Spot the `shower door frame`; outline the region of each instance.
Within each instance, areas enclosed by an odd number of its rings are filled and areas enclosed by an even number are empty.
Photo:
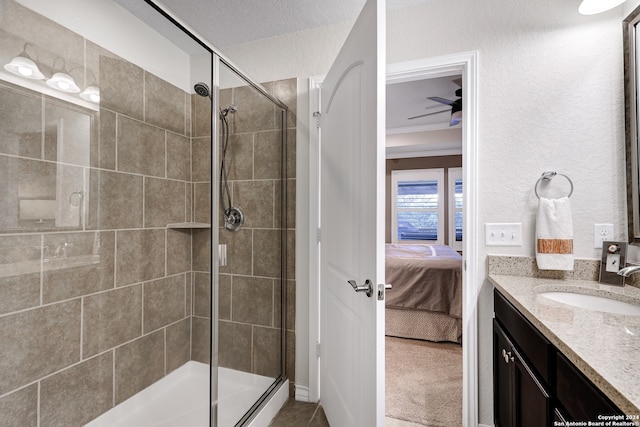
[[[287,158],[287,125],[288,107],[265,89],[262,85],[254,81],[242,72],[212,44],[194,30],[176,14],[151,0],[143,0],[150,6],[208,51],[211,55],[211,76],[210,87],[217,93],[219,89],[220,70],[219,63],[223,64],[249,85],[262,94],[281,110],[282,147],[281,194],[281,270],[280,282],[281,288],[281,324],[280,375],[241,419],[236,425],[244,425],[253,419],[259,410],[286,380],[286,339],[287,263],[287,208],[287,176],[286,172]],[[219,198],[219,176],[212,173],[211,182],[211,227],[210,231],[211,247],[210,261],[211,271],[211,297],[210,306],[211,310],[210,365],[210,396],[209,427],[217,427],[218,403],[218,311],[219,255],[217,249],[219,240],[218,236],[219,212],[217,205]],[[211,130],[211,143],[216,148],[211,150],[211,171],[219,162],[219,126],[216,113],[219,108],[219,95],[212,99]]]

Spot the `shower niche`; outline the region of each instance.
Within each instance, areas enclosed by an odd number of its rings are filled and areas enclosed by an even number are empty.
[[[287,242],[291,240],[292,218],[287,219],[287,108],[274,94],[295,92],[295,80],[257,85],[217,55],[214,48],[175,25],[170,15],[149,2],[102,1],[101,20],[85,30],[76,21],[96,13],[91,2],[72,0],[73,17],[44,0],[0,0],[2,44],[0,51],[0,124],[0,176],[5,184],[0,190],[0,349],[0,418],[9,425],[120,427],[174,422],[186,427],[250,425],[265,406],[287,397],[286,337],[293,327],[286,308],[287,290]],[[227,245],[227,265],[219,266],[218,244]],[[129,42],[120,44],[112,34],[121,34]]]

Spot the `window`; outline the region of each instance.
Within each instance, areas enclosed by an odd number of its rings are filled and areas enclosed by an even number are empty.
[[[444,231],[444,169],[426,169],[424,170],[402,170],[392,171],[392,242],[396,243],[409,242],[418,242],[436,244],[445,244]]]
[[[462,168],[448,168],[448,177],[449,195],[448,199],[449,223],[449,246],[458,251],[462,251],[463,227],[463,193]]]

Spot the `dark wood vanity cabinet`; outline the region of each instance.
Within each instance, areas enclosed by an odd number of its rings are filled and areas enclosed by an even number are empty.
[[[556,422],[597,420],[598,415],[622,415],[621,411],[598,389],[527,320],[521,313],[496,290],[494,296],[494,306],[495,318],[493,322],[494,414],[496,427],[507,427],[550,426]]]
[[[507,336],[501,326],[494,319],[494,389],[495,397],[494,401],[495,421],[496,427],[505,427],[514,426],[533,427],[549,425],[550,405],[549,393],[537,378],[528,364],[523,358]]]

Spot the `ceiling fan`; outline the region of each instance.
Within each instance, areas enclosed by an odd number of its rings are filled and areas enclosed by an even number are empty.
[[[462,89],[460,88],[455,91],[455,95],[458,99],[452,100],[447,99],[440,97],[430,97],[426,98],[436,102],[447,105],[451,107],[451,109],[447,109],[435,112],[428,113],[407,118],[409,120],[419,118],[451,111],[450,112],[451,114],[450,122],[449,126],[453,126],[461,122],[462,116]]]

